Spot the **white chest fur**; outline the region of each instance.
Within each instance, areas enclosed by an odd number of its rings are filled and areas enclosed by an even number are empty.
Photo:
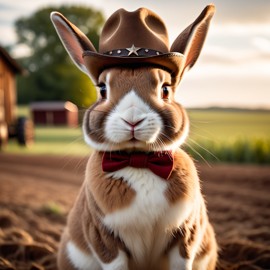
[[[132,204],[126,208],[109,214],[104,217],[104,223],[113,231],[116,236],[119,236],[126,245],[134,258],[138,262],[143,261],[147,258],[156,259],[165,248],[171,235],[171,229],[179,227],[188,216],[192,207],[191,202],[184,201],[180,201],[172,206],[169,203],[165,195],[168,183],[163,179],[157,176],[147,169],[136,169],[128,167],[113,173],[110,173],[109,176],[115,178],[123,178],[136,192],[136,196]]]

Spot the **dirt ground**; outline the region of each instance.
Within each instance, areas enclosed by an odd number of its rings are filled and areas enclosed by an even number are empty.
[[[0,154],[0,269],[56,269],[56,252],[60,235],[66,220],[66,216],[75,199],[83,178],[86,159],[66,157],[22,156],[17,156],[5,154]],[[206,197],[210,218],[215,228],[220,249],[220,256],[218,270],[249,270],[270,269],[270,167],[265,167],[241,165],[212,165],[198,164],[198,168],[202,181],[203,192]]]

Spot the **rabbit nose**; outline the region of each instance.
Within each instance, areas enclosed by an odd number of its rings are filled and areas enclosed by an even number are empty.
[[[135,127],[141,123],[146,119],[144,118],[142,119],[135,122],[136,121],[128,121],[122,118],[123,121],[131,127],[130,133],[131,131],[131,138],[132,136],[131,140],[136,139],[135,134]]]
[[[122,118],[123,121],[133,128],[140,124],[141,123],[146,119],[144,118],[135,122],[131,121],[128,121]]]

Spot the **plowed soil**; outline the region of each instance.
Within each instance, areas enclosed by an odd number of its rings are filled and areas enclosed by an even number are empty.
[[[0,269],[56,269],[56,252],[61,232],[66,221],[66,216],[74,201],[83,180],[86,159],[66,157],[32,156],[17,156],[5,154],[0,154]],[[220,250],[218,270],[249,270],[270,269],[270,167],[239,165],[209,165],[198,164],[198,168],[202,182],[202,189],[208,203],[209,215],[216,232]]]

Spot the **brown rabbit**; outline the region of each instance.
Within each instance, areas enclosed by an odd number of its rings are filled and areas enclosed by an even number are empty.
[[[153,11],[143,8],[130,13],[122,9],[115,12],[107,21],[101,34],[98,52],[82,32],[59,13],[53,12],[51,17],[55,27],[65,47],[73,60],[80,69],[89,75],[99,88],[99,98],[95,104],[89,108],[85,115],[83,129],[86,142],[94,149],[87,165],[85,179],[78,197],[69,215],[67,225],[63,233],[58,255],[58,269],[152,270],[180,270],[214,270],[217,258],[217,246],[213,229],[209,222],[205,204],[200,188],[200,183],[193,161],[184,151],[179,148],[187,136],[189,129],[189,122],[185,110],[175,100],[174,95],[183,73],[194,65],[200,53],[214,9],[212,4],[205,8],[197,19],[179,35],[170,49],[166,27],[162,21]]]

